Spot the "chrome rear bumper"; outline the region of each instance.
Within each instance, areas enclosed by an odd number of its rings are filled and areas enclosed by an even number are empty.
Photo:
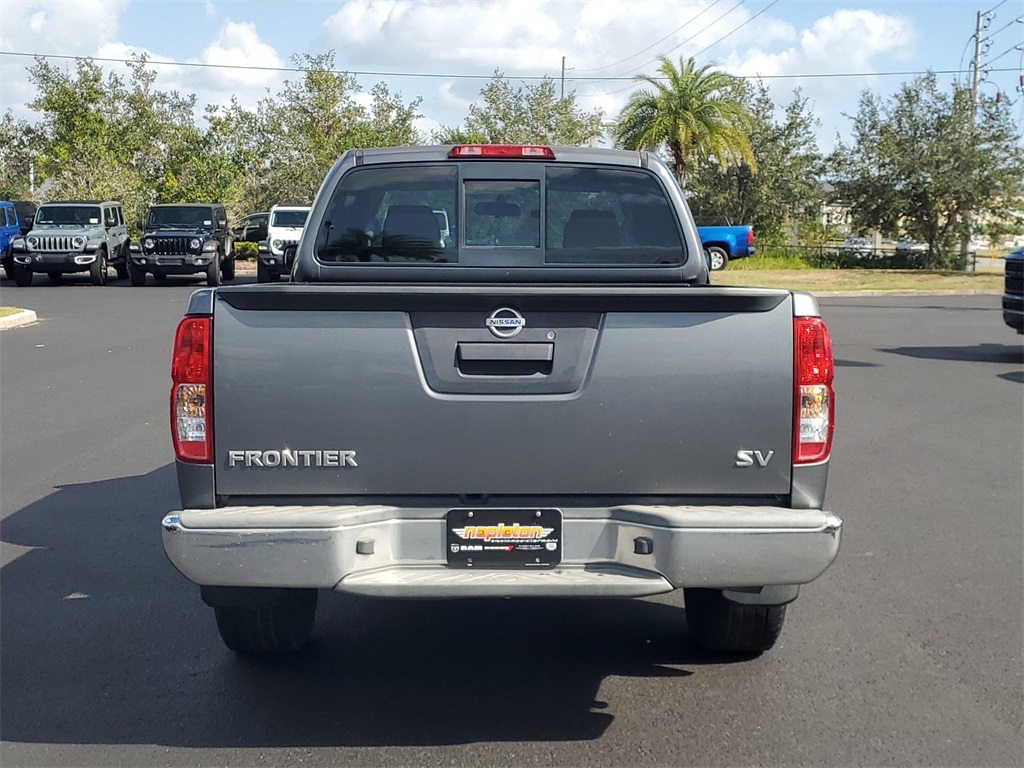
[[[842,521],[826,511],[778,508],[629,506],[563,510],[563,562],[555,569],[531,571],[455,569],[446,565],[444,509],[373,506],[288,507],[231,507],[212,510],[185,510],[167,515],[163,521],[163,543],[171,562],[188,578],[199,585],[318,588],[385,597],[442,598],[493,596],[646,596],[684,587],[718,588],[806,584],[822,574],[838,554]],[[636,554],[637,538],[651,539],[651,554]]]

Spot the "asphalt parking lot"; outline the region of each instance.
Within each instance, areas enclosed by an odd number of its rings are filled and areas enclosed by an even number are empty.
[[[778,647],[760,658],[733,661],[706,656],[689,643],[680,595],[639,601],[390,602],[324,595],[311,648],[299,657],[242,661],[221,646],[210,612],[162,554],[158,521],[178,503],[167,411],[171,335],[191,293],[202,282],[172,278],[165,286],[92,288],[85,278],[25,289],[0,284],[0,303],[35,309],[39,323],[0,334],[0,765],[19,765],[582,765],[1020,765],[1024,751],[1024,556],[1024,349],[1019,336],[1002,324],[998,296],[824,298],[821,305],[835,341],[839,411],[827,506],[846,520],[839,561],[792,606]]]

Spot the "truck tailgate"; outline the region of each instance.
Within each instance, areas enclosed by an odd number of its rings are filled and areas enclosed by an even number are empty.
[[[753,289],[646,286],[401,286],[282,285],[237,287],[216,291],[213,327],[213,428],[217,494],[242,496],[383,495],[788,495],[793,423],[793,303],[789,292]],[[737,461],[738,451],[750,451],[753,462]]]

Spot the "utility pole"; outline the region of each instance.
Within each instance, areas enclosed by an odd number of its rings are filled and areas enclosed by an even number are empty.
[[[565,67],[566,62],[566,58],[564,55],[561,60],[561,76],[560,81],[561,85],[560,90],[560,100],[564,99],[565,75],[566,68]]]
[[[976,30],[974,36],[974,54],[972,59],[970,96],[971,100],[971,124],[972,134],[976,124],[979,97],[981,60],[982,52],[982,43],[983,21],[987,14],[979,10],[976,14]],[[964,213],[964,231],[961,236],[960,251],[960,257],[965,269],[967,269],[970,249],[970,234],[972,223],[972,212],[969,210]]]
[[[976,15],[976,29],[974,37],[974,53],[972,61],[972,81],[970,93],[972,104],[972,126],[976,116],[979,97],[982,45],[983,18],[985,14],[979,10]]]

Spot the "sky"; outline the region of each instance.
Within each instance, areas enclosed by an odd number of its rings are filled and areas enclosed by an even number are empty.
[[[34,93],[25,70],[34,60],[26,54],[52,56],[51,63],[73,68],[73,57],[91,57],[106,70],[124,71],[123,59],[134,53],[147,53],[158,75],[155,87],[198,96],[198,105],[228,103],[232,97],[249,107],[301,74],[282,70],[293,66],[292,56],[334,50],[337,69],[355,73],[365,99],[373,84],[384,82],[407,102],[422,97],[417,126],[427,137],[437,126],[460,126],[496,68],[518,86],[548,75],[560,85],[565,57],[565,90],[574,92],[582,108],[603,110],[608,121],[615,117],[636,85],[631,78],[638,73],[655,74],[655,56],[690,57],[746,78],[763,77],[779,106],[792,98],[793,88],[801,88],[819,122],[818,139],[822,150],[832,149],[838,136],[847,140],[860,93],[866,88],[885,96],[926,70],[936,71],[941,83],[968,82],[978,11],[984,14],[981,92],[990,96],[1002,92],[1024,134],[1024,96],[1019,89],[1024,63],[1024,0],[875,0],[867,2],[835,2],[828,0],[387,0],[1,0],[0,5],[0,110],[33,121],[38,116],[27,107]]]

